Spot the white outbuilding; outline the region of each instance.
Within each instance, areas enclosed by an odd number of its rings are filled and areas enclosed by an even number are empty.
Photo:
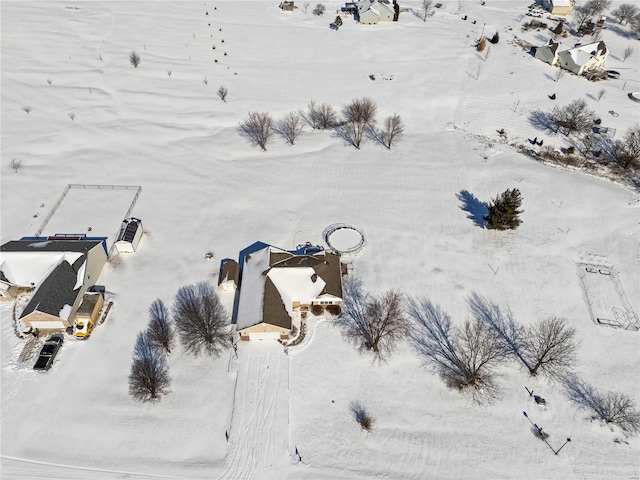
[[[120,253],[134,253],[137,249],[139,243],[143,233],[142,222],[139,218],[131,217],[130,218],[123,220],[120,230],[115,242],[116,249]]]

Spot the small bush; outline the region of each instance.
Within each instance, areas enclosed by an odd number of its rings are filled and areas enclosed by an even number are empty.
[[[16,173],[18,173],[22,166],[22,161],[14,158],[15,159],[12,159],[9,165],[14,171]]]
[[[487,41],[485,37],[482,37],[476,44],[476,49],[479,53],[480,52],[484,51],[487,45]]]
[[[374,418],[368,413],[364,407],[360,402],[355,401],[350,404],[350,409],[357,423],[359,423],[362,429],[370,433],[374,423]]]
[[[500,33],[496,32],[493,37],[488,41],[493,44],[497,44],[499,41],[499,34]]]
[[[326,7],[322,4],[317,4],[312,13],[317,16],[322,16],[324,13],[326,9]]]
[[[139,55],[134,51],[132,51],[129,56],[129,60],[131,65],[135,67],[133,68],[137,68],[141,61],[141,59]]]

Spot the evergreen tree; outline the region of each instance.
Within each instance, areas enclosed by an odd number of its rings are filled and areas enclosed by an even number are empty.
[[[520,209],[522,201],[520,191],[516,188],[512,189],[508,189],[499,195],[487,205],[488,213],[484,218],[488,228],[497,230],[516,229],[522,222],[518,216],[523,212]]]

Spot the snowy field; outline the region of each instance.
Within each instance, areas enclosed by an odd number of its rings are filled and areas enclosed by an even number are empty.
[[[156,405],[135,403],[128,394],[127,382],[136,335],[147,326],[149,305],[159,297],[170,307],[180,286],[217,279],[219,261],[259,240],[287,250],[307,241],[322,245],[324,228],[337,222],[353,225],[365,234],[365,245],[350,269],[373,294],[394,288],[410,296],[425,295],[443,307],[457,324],[469,316],[465,298],[474,291],[507,308],[523,325],[551,316],[564,316],[580,338],[577,373],[601,391],[620,391],[640,402],[640,334],[596,325],[591,318],[576,266],[585,250],[607,258],[624,288],[629,308],[640,313],[639,222],[638,193],[615,183],[565,168],[540,165],[500,141],[497,131],[504,128],[510,141],[524,144],[534,136],[560,148],[566,140],[534,129],[529,114],[581,98],[619,135],[639,120],[638,106],[626,94],[640,90],[639,46],[612,18],[602,36],[611,52],[606,66],[621,73],[620,79],[595,83],[568,74],[555,82],[553,69],[513,44],[515,36],[538,46],[549,40],[546,31],[519,31],[529,0],[445,1],[426,22],[406,11],[397,23],[363,26],[346,17],[338,32],[328,28],[341,2],[329,2],[325,16],[278,10],[278,1],[1,1],[1,26],[1,243],[34,233],[67,184],[141,185],[143,190],[131,214],[142,219],[145,229],[138,251],[106,265],[100,279],[115,307],[86,343],[68,337],[52,370],[41,375],[17,360],[24,341],[14,335],[11,304],[1,303],[0,478],[5,479],[356,479],[640,479],[640,441],[592,420],[567,400],[560,386],[509,364],[500,370],[501,395],[490,404],[479,404],[448,389],[404,342],[386,363],[377,364],[345,342],[338,328],[326,320],[313,325],[303,343],[284,354],[276,342],[243,343],[216,359],[193,358],[178,348],[170,354],[171,392]],[[363,95],[376,100],[379,121],[397,112],[406,124],[405,133],[390,150],[368,138],[358,151],[330,132],[305,130],[293,148],[276,136],[264,152],[250,145],[236,130],[249,111],[269,112],[276,120],[314,100],[340,108]],[[523,223],[516,231],[496,232],[478,227],[466,198],[484,202],[513,186],[523,192]],[[374,429],[366,434],[353,419],[350,404],[359,400],[374,416]],[[558,456],[533,435],[523,410],[547,431],[553,448],[572,438]],[[128,194],[124,205],[102,205],[114,233],[132,198]],[[472,47],[484,28],[484,34],[501,33],[486,59]],[[599,302],[611,308],[621,301],[616,290],[603,283]],[[343,230],[334,241],[348,246],[360,238]],[[524,386],[547,398],[546,408],[535,405]],[[135,70],[127,60],[132,49],[142,57]],[[621,53],[631,44],[637,52],[624,62]],[[215,94],[221,85],[229,89],[226,103]],[[84,220],[55,230],[88,228]],[[230,314],[232,293],[220,293]],[[400,4],[418,9],[418,0]]]

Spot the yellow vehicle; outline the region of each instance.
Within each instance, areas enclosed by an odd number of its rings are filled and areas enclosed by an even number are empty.
[[[88,292],[84,294],[82,302],[76,313],[76,318],[73,330],[75,337],[79,339],[86,339],[91,335],[92,331],[95,326],[104,302],[104,298],[101,292]]]

